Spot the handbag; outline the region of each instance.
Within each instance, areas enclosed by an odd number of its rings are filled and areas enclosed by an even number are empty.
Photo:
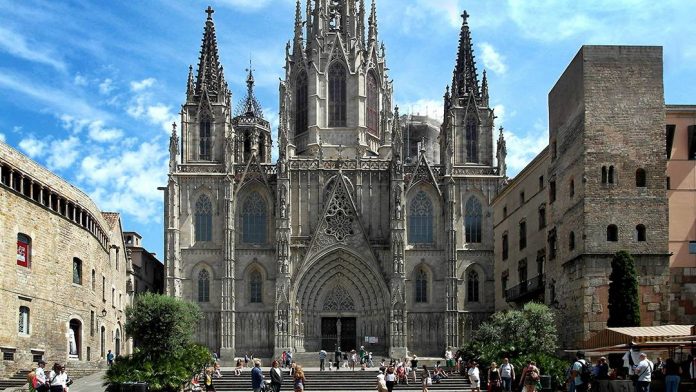
[[[431,377],[427,377],[426,380],[426,385],[428,386],[432,386],[433,384],[432,379]]]

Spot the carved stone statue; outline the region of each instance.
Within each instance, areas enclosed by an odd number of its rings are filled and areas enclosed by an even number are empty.
[[[78,355],[77,345],[76,342],[75,335],[75,331],[71,328],[70,328],[68,333],[69,349],[69,354],[72,355]]]

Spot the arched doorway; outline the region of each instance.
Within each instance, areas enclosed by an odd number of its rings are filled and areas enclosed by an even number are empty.
[[[114,352],[115,356],[119,356],[120,354],[121,340],[120,329],[116,329],[115,336],[115,347]]]
[[[362,344],[376,352],[388,352],[389,325],[388,321],[390,309],[389,292],[381,274],[374,264],[367,263],[347,250],[341,249],[319,257],[305,265],[300,272],[295,298],[299,308],[302,328],[304,335],[304,349],[308,351],[317,351],[321,349],[332,351],[339,345],[343,351],[359,348]],[[375,338],[370,345],[364,343],[365,336]]]
[[[68,349],[69,359],[81,359],[81,342],[82,324],[80,320],[76,319],[72,319],[69,321],[68,340]]]

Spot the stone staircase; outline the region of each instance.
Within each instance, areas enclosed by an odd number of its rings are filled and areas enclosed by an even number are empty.
[[[29,371],[24,370],[16,373],[9,378],[0,380],[0,391],[10,388],[17,388],[21,387],[27,383],[27,375]]]
[[[378,371],[375,367],[364,371],[359,370],[353,371],[342,369],[338,371],[331,371],[305,370],[306,384],[305,391],[375,391]],[[234,376],[232,370],[223,371],[223,378],[213,380],[216,390],[220,392],[245,391],[251,389],[251,376],[250,371],[247,367],[240,376]],[[427,388],[431,391],[469,391],[471,388],[468,380],[459,375],[453,375]],[[421,391],[420,377],[415,384],[411,376],[408,384],[396,384],[394,391]],[[284,369],[284,380],[282,390],[292,390],[292,379],[288,371]],[[265,378],[270,380],[269,367],[262,367]]]

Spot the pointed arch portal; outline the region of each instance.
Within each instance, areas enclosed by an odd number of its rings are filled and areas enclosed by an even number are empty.
[[[376,346],[386,347],[389,328],[388,318],[391,306],[388,288],[377,269],[346,249],[339,249],[318,257],[304,266],[298,276],[295,295],[296,302],[299,306],[303,328],[305,350],[310,351],[317,351],[321,349],[332,351],[338,346],[344,351],[358,348],[364,336],[377,337],[378,341]]]

